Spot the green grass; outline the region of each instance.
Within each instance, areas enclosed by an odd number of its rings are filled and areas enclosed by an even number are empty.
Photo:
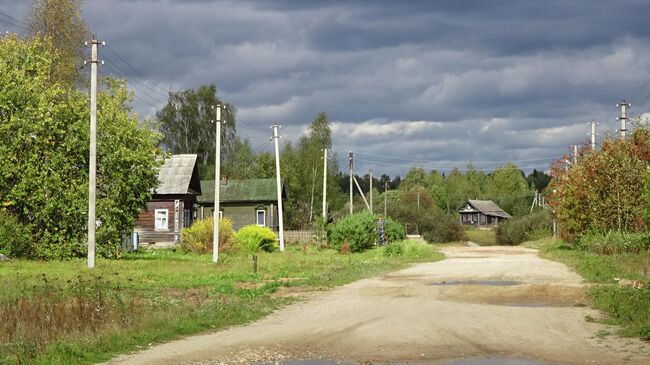
[[[258,274],[253,274],[251,259],[240,254],[221,254],[219,264],[212,263],[210,254],[200,256],[169,251],[147,251],[129,254],[120,260],[99,259],[94,270],[87,270],[84,260],[42,262],[15,260],[0,265],[0,364],[85,364],[108,360],[115,354],[127,352],[189,334],[222,328],[255,320],[294,300],[281,294],[281,288],[304,291],[323,290],[362,278],[376,275],[400,268],[410,263],[440,260],[444,257],[428,245],[429,249],[410,250],[398,255],[387,255],[382,247],[361,253],[343,255],[331,250],[309,249],[305,252],[296,247],[289,247],[285,253],[258,253]]]
[[[465,234],[469,242],[470,241],[476,243],[482,246],[491,246],[496,245],[496,237],[494,229],[486,229],[486,230],[471,228],[465,229]]]
[[[639,254],[626,254],[602,255],[576,249],[562,242],[549,239],[544,239],[539,241],[525,243],[527,247],[539,248],[542,257],[561,262],[574,269],[589,282],[597,284],[589,292],[594,308],[601,310],[608,315],[602,321],[603,323],[621,325],[621,335],[650,340],[650,290],[648,279],[644,274],[643,269],[650,260],[650,252],[643,252]],[[646,281],[646,287],[640,290],[627,287],[620,287],[615,284],[614,277]]]

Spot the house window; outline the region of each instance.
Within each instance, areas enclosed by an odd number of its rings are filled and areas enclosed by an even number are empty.
[[[266,211],[261,209],[257,209],[259,210],[256,210],[256,222],[258,226],[265,226],[266,216]]]
[[[154,215],[155,217],[155,230],[168,230],[168,209],[155,209]]]

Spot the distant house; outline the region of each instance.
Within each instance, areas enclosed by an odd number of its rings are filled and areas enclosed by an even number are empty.
[[[159,171],[158,176],[160,184],[153,193],[151,200],[140,213],[136,223],[135,231],[139,233],[139,241],[144,243],[148,242],[163,243],[178,243],[180,239],[180,230],[191,225],[195,212],[196,197],[201,194],[201,188],[200,179],[196,163],[197,155],[193,154],[181,154],[179,155],[172,155],[169,159],[165,160]]]
[[[269,227],[278,230],[276,179],[271,179],[222,180],[220,187],[220,216],[231,219],[235,230],[237,230],[245,225],[252,224]],[[214,180],[201,181],[201,189],[202,193],[198,198],[198,206],[197,217],[202,219],[213,216],[214,206]],[[282,198],[286,200],[286,192],[283,185]]]
[[[474,225],[478,227],[492,225],[496,225],[512,217],[504,211],[491,200],[467,200],[459,210],[460,216],[460,220],[463,225]]]

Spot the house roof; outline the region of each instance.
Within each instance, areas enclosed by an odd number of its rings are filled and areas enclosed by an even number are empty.
[[[197,195],[201,194],[201,187],[198,172],[196,165],[197,154],[180,154],[178,155],[173,155],[169,158],[165,160],[158,173],[158,177],[160,184],[155,190],[155,194],[192,194]]]
[[[221,181],[220,190],[220,202],[254,202],[277,201],[276,180],[272,178],[267,179],[253,179],[239,180],[233,179]],[[203,180],[201,183],[202,194],[198,198],[198,203],[214,203],[214,180]],[[286,192],[283,184],[283,197],[286,198]]]
[[[511,218],[511,216],[500,208],[497,204],[490,200],[469,200],[462,206],[464,207],[468,204],[476,210],[486,215],[488,215],[506,218]],[[460,212],[467,212],[462,207]]]

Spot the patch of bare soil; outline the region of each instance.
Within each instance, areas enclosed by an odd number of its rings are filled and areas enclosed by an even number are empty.
[[[463,285],[443,287],[439,293],[438,298],[442,300],[446,300],[469,303],[513,306],[548,307],[582,307],[591,303],[586,295],[586,288],[581,287],[531,284],[533,285],[521,285],[500,287],[477,285]]]

